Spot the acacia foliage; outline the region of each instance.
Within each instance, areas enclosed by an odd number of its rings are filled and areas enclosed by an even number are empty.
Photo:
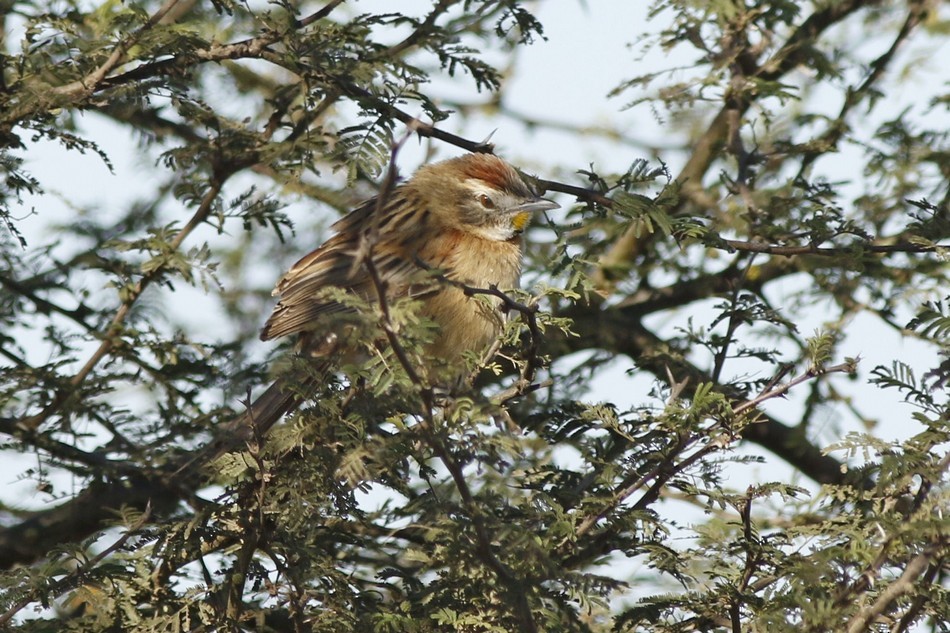
[[[474,386],[440,392],[420,372],[419,351],[428,331],[410,300],[383,306],[356,302],[371,340],[393,336],[377,362],[348,368],[313,390],[306,406],[279,425],[228,441],[247,394],[265,385],[270,372],[251,342],[268,305],[268,282],[254,274],[313,245],[290,221],[286,204],[299,199],[331,217],[374,191],[406,130],[427,140],[430,150],[490,151],[493,146],[454,134],[470,114],[504,112],[510,56],[545,33],[530,4],[507,0],[433,0],[416,15],[367,11],[344,1],[256,4],[169,0],[164,3],[7,3],[0,114],[3,149],[0,427],[6,452],[32,458],[22,476],[33,481],[45,505],[28,512],[8,498],[0,538],[3,625],[22,630],[524,631],[747,630],[948,630],[948,361],[947,238],[950,233],[946,93],[869,129],[864,123],[898,83],[901,49],[947,29],[938,4],[927,2],[657,2],[645,46],[690,51],[691,67],[667,73],[618,60],[616,96],[651,111],[681,147],[630,150],[630,139],[608,129],[631,168],[612,174],[564,155],[540,169],[539,183],[569,208],[531,229],[526,291],[497,290],[514,316],[500,355],[473,368]],[[23,163],[43,139],[111,161],[89,119],[110,121],[161,160],[142,177],[140,202],[50,219],[50,237],[26,239],[21,206],[56,194]],[[922,342],[939,359],[929,368],[902,358],[868,369],[841,345],[859,314]],[[588,393],[618,361],[654,384],[634,405],[590,401]],[[205,336],[177,314],[186,287],[204,289],[220,306],[221,326]],[[881,436],[860,395],[880,391],[901,407],[902,440]],[[828,157],[850,144],[862,148],[849,188],[828,177]],[[791,481],[745,465],[781,461],[799,473]],[[448,79],[467,90],[468,101],[439,100],[438,82]],[[853,30],[881,40],[871,57],[854,46]],[[830,115],[808,97],[820,87],[839,107]],[[813,334],[796,326],[824,310],[824,328]],[[814,427],[835,414],[836,442]],[[281,371],[303,376],[313,369],[291,359]]]

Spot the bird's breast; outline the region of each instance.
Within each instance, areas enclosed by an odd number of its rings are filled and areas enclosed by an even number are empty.
[[[517,287],[520,278],[522,257],[520,240],[497,241],[484,239],[459,231],[447,231],[444,235],[430,244],[428,249],[421,250],[419,254],[422,260],[433,267],[443,270],[456,280],[468,285],[481,288],[497,287],[502,290]]]
[[[462,361],[467,352],[482,354],[496,341],[502,330],[506,316],[501,309],[502,299],[473,292],[444,281],[441,288],[424,301],[422,312],[439,326],[439,331],[429,350],[433,357],[446,365],[464,368]],[[521,247],[518,241],[502,242],[478,239],[459,232],[446,234],[441,240],[429,244],[429,253],[420,253],[421,258],[428,264],[443,271],[448,278],[470,288],[481,289],[496,288],[504,292],[518,286],[521,269]]]

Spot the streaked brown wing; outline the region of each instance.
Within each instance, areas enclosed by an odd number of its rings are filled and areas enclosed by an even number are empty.
[[[317,249],[300,259],[277,283],[274,294],[281,298],[261,332],[262,341],[310,330],[321,316],[347,310],[346,306],[327,296],[327,288],[339,288],[365,298],[375,297],[375,287],[365,265],[355,265],[361,248],[366,248],[365,241],[374,232],[376,237],[370,250],[376,269],[385,285],[387,296],[396,297],[406,293],[413,277],[419,270],[414,249],[419,243],[418,235],[422,225],[427,219],[425,209],[398,187],[391,195],[388,203],[382,210],[374,228],[371,222],[376,211],[376,198],[366,202],[333,225],[336,234]]]

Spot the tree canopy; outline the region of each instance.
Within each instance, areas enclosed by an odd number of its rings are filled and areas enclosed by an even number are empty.
[[[0,420],[7,486],[0,515],[0,626],[23,631],[871,631],[950,631],[950,413],[946,395],[950,377],[950,96],[947,70],[929,56],[947,45],[948,8],[930,0],[806,2],[654,1],[645,22],[623,25],[628,53],[587,72],[610,78],[613,91],[596,97],[637,124],[549,115],[546,104],[571,97],[572,77],[555,63],[534,65],[534,109],[512,105],[526,52],[541,46],[597,47],[621,4],[583,3],[596,30],[559,41],[545,30],[571,3],[474,0],[255,2],[25,0],[5,3],[0,95],[0,158],[6,185],[0,192]],[[330,222],[424,162],[465,152],[495,152],[524,169],[563,209],[540,216],[530,229],[522,289],[486,288],[513,316],[494,356],[471,360],[471,381],[446,392],[417,371],[429,327],[412,299],[385,305],[351,298],[370,342],[387,339],[374,362],[346,366],[313,387],[314,368],[286,345],[262,345],[256,334],[273,304],[269,291],[284,268],[326,238]],[[300,378],[306,405],[274,425],[255,425],[246,408],[277,374]],[[66,157],[92,159],[117,175],[94,183],[70,173]],[[561,151],[531,154],[533,139],[556,132]],[[503,129],[492,137],[472,136],[475,121]],[[611,160],[590,160],[595,142]]]

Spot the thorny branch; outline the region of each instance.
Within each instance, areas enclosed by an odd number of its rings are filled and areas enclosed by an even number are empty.
[[[857,369],[858,358],[844,363],[828,367],[811,367],[803,374],[787,382],[764,391],[754,398],[743,403],[733,408],[733,414],[742,415],[761,404],[767,400],[783,396],[796,386],[819,376],[834,373],[854,374]]]
[[[716,384],[720,383],[721,374],[724,369],[729,350],[734,340],[734,336],[741,323],[738,307],[740,296],[744,283],[748,278],[748,274],[754,262],[754,257],[750,257],[746,264],[745,268],[732,289],[730,299],[730,306],[728,310],[728,316],[727,325],[722,344],[715,354],[711,374],[712,381]]]
[[[781,245],[759,242],[720,238],[712,238],[708,246],[732,252],[736,251],[784,256],[810,255],[826,257],[836,257],[861,252],[877,254],[937,252],[947,247],[915,241],[894,241],[891,237],[884,236],[873,240],[860,241],[844,246],[822,247],[811,243],[799,245]],[[489,143],[473,141],[444,131],[430,124],[420,122],[414,117],[364,90],[355,88],[350,93],[371,101],[374,107],[385,110],[398,120],[408,124],[415,123],[414,132],[420,136],[440,140],[471,152],[492,153],[495,147]],[[536,182],[543,191],[564,193],[573,196],[580,201],[605,208],[612,208],[614,203],[611,198],[595,190],[556,181],[537,178]]]
[[[413,131],[420,136],[435,139],[474,153],[493,153],[494,145],[486,141],[475,142],[458,135],[447,132],[431,124],[420,121],[415,117],[396,107],[365,89],[352,84],[347,84],[340,87],[344,92],[357,100],[365,102],[377,110],[385,113],[405,124],[413,126]]]
[[[733,422],[764,401],[785,395],[792,387],[813,378],[830,373],[841,372],[853,373],[855,363],[843,363],[820,371],[811,369],[801,377],[763,393],[754,399],[734,407],[728,417],[717,421],[712,427],[703,429],[701,433],[681,432],[666,451],[667,456],[642,475],[634,474],[620,482],[608,501],[597,510],[586,517],[579,525],[573,537],[575,542],[579,542],[602,520],[619,507],[635,493],[651,482],[650,486],[631,507],[631,511],[643,510],[654,502],[671,479],[713,453],[724,449],[741,437],[732,428]],[[675,460],[691,447],[704,440],[706,444],[676,462]],[[566,545],[566,539],[561,546]]]
[[[910,241],[890,243],[889,237],[876,240],[866,241],[859,241],[852,245],[837,247],[822,247],[812,244],[793,246],[782,246],[756,242],[726,239],[720,240],[727,251],[740,251],[754,253],[762,253],[787,257],[803,255],[813,255],[827,257],[835,257],[860,252],[875,254],[910,253],[923,253],[936,252],[950,248],[950,246],[942,246],[935,244],[926,244]]]

